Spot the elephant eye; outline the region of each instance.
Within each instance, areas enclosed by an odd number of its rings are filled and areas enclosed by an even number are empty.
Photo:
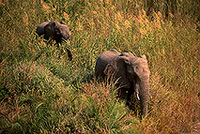
[[[47,29],[49,30],[53,29],[49,26],[47,26]]]
[[[135,66],[136,70],[138,70],[138,66]]]
[[[127,66],[127,72],[131,74],[132,73],[134,72],[131,66]]]
[[[137,64],[134,69],[135,69],[135,72],[138,72],[139,70],[139,66]]]
[[[55,31],[58,35],[60,32],[58,28],[55,28]]]

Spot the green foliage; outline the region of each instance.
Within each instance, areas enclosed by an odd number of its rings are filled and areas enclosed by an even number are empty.
[[[0,2],[0,85],[0,133],[126,133],[187,133],[191,131],[191,126],[200,121],[199,112],[199,99],[197,94],[200,93],[199,86],[200,77],[199,70],[200,63],[199,52],[200,35],[198,31],[199,25],[199,6],[197,1],[175,0],[170,2],[166,0],[158,1],[152,0],[128,0],[118,1],[114,0],[92,1],[88,0],[82,1],[74,0],[50,1],[52,0],[41,1],[37,0],[31,1],[26,0],[22,1],[17,0],[9,1]],[[116,98],[115,88],[112,83],[101,82],[97,82],[93,75],[96,60],[99,54],[106,50],[115,48],[119,51],[129,51],[138,56],[145,54],[147,56],[149,65],[151,72],[150,82],[151,86],[150,92],[151,96],[149,103],[149,114],[141,121],[138,114],[139,108],[138,101],[132,104],[132,111],[125,106],[125,102]],[[69,25],[72,35],[70,42],[64,42],[60,48],[54,47],[55,41],[50,40],[46,41],[42,37],[38,37],[35,32],[36,27],[42,22],[47,20],[55,20],[59,21],[64,20]],[[72,51],[73,57],[73,62],[69,61],[67,55],[62,55],[61,49],[68,47]],[[149,8],[154,8],[150,14],[148,14]],[[172,13],[167,18],[165,13]],[[151,1],[156,5],[149,5]],[[173,7],[173,2],[177,7]],[[168,9],[166,3],[168,3]]]

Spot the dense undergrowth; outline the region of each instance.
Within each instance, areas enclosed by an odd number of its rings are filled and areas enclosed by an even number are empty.
[[[199,20],[198,8],[200,5],[196,5],[195,1],[176,1],[177,9],[175,14],[170,13],[167,19],[165,15],[163,4],[165,0],[158,2],[156,10],[151,12],[151,17],[146,15],[146,11],[145,1],[129,0],[120,1],[110,0],[96,1],[84,0],[42,1],[17,0],[9,1],[0,1],[0,99],[0,133],[92,133],[151,133],[186,133],[192,131],[192,126],[200,122],[200,99],[198,95],[200,92],[200,73],[199,69],[200,63],[200,45]],[[125,51],[129,51],[138,56],[147,55],[149,65],[151,72],[150,82],[151,86],[150,90],[151,96],[149,103],[150,107],[147,116],[141,120],[139,116],[139,109],[136,104],[134,112],[126,107],[124,102],[118,100],[115,96],[116,89],[112,83],[108,84],[98,82],[93,78],[95,62],[99,54],[103,51],[114,48],[121,52]],[[36,36],[35,31],[37,25],[46,20],[64,20],[69,26],[72,32],[72,36],[70,41],[63,44],[72,51],[73,57],[73,62],[69,61],[67,56],[58,57],[60,50],[52,45],[56,42],[46,41]],[[184,7],[184,10],[179,10],[179,7]]]

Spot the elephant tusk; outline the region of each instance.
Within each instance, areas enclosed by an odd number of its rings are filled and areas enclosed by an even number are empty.
[[[138,85],[136,85],[136,90],[135,91],[137,99],[140,101],[139,93],[138,88],[137,86],[140,86]]]
[[[138,92],[136,95],[138,100],[140,101],[140,96],[139,98]]]

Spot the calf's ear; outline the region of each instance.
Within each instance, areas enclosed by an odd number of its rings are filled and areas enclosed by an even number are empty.
[[[47,22],[44,22],[38,25],[38,27],[36,29],[36,33],[40,36],[44,34],[44,30],[45,26],[49,24],[49,21],[45,21]]]
[[[146,55],[142,55],[141,58],[145,60],[146,62],[147,60],[147,59]]]
[[[60,21],[61,24],[67,24],[63,21]]]
[[[112,75],[114,75],[114,81],[117,81],[121,87],[126,88],[130,88],[131,85],[128,79],[126,67],[126,64],[130,64],[128,58],[124,56],[116,56],[111,62],[110,64],[112,68]]]
[[[66,25],[60,24],[59,26],[60,32],[64,39],[66,40],[70,39],[71,35],[71,33],[68,26]]]

